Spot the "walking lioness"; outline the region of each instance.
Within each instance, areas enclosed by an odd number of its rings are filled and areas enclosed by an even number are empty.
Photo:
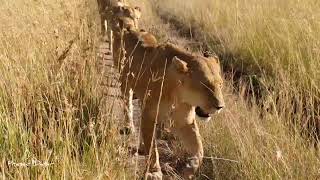
[[[221,77],[220,65],[217,59],[213,57],[206,57],[194,55],[171,44],[167,43],[158,45],[156,41],[146,43],[146,38],[153,35],[145,33],[143,37],[141,32],[129,29],[121,32],[121,50],[126,58],[121,73],[121,91],[127,98],[131,88],[138,99],[144,100],[144,109],[142,109],[141,130],[146,152],[151,152],[150,158],[150,170],[146,173],[147,179],[162,179],[162,174],[159,161],[159,156],[154,138],[155,138],[154,132],[156,124],[163,121],[167,121],[169,116],[173,124],[173,132],[179,137],[185,148],[190,156],[189,161],[181,173],[185,179],[191,179],[201,164],[203,156],[203,148],[199,131],[195,118],[196,113],[203,117],[210,118],[210,116],[224,107],[224,102],[222,92],[222,85],[223,81]]]

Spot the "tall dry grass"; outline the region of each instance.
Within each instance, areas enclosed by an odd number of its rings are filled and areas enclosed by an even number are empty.
[[[317,3],[313,4],[309,1],[282,2],[276,1],[256,1],[252,0],[242,1],[213,1],[198,1],[194,0],[180,1],[176,0],[150,1],[145,0],[141,1],[130,0],[130,4],[142,6],[142,27],[156,34],[160,41],[172,40],[185,47],[188,43],[176,37],[177,33],[169,27],[175,26],[162,21],[156,12],[162,15],[170,16],[190,27],[198,25],[197,35],[222,57],[227,57],[230,53],[236,58],[224,59],[225,67],[230,65],[242,71],[248,78],[256,74],[257,78],[250,78],[252,83],[256,81],[267,88],[264,109],[252,102],[249,107],[245,92],[254,84],[241,81],[234,88],[232,80],[226,81],[225,90],[226,108],[222,113],[214,117],[213,123],[199,123],[204,142],[205,152],[205,161],[198,175],[198,179],[319,179],[320,175],[319,167],[320,161],[318,157],[319,151],[301,133],[302,129],[299,122],[306,119],[315,120],[319,111],[318,107],[314,104],[317,96],[316,83],[320,76],[316,76],[319,65],[319,54],[314,53],[315,43],[320,41],[317,33],[320,29],[314,17],[319,17],[316,10]],[[289,19],[289,9],[299,17]],[[297,23],[310,24],[303,27]],[[313,17],[315,21],[306,20]],[[308,70],[306,64],[310,64]],[[297,44],[293,42],[302,42]]]
[[[122,140],[118,135],[117,124],[109,113],[110,102],[104,98],[100,82],[103,78],[97,69],[96,48],[98,44],[98,9],[95,1],[84,0],[74,1],[50,0],[46,1],[20,0],[10,1],[0,0],[0,75],[0,167],[1,177],[8,179],[80,179],[132,179],[130,173],[125,169],[127,164],[127,153],[121,144]],[[240,84],[237,93],[232,89],[232,81],[226,84],[227,109],[221,114],[215,117],[213,122],[200,124],[203,137],[206,157],[205,162],[199,174],[199,179],[257,179],[320,179],[318,150],[311,147],[301,135],[297,125],[289,129],[287,123],[293,119],[305,119],[307,109],[311,118],[317,118],[315,102],[319,80],[318,71],[319,64],[317,50],[317,35],[319,24],[316,20],[318,16],[316,9],[320,4],[315,1],[259,1],[249,0],[236,3],[232,1],[204,1],[200,3],[194,0],[183,1],[165,0],[158,2],[157,7],[179,17],[182,22],[200,26],[201,33],[206,37],[209,45],[221,55],[228,52],[239,57],[232,62],[235,67],[245,67],[246,71],[261,74],[259,80],[269,88],[270,106],[282,105],[272,112],[255,106],[248,107],[243,92],[247,86]],[[153,8],[155,4],[145,0],[140,1],[130,0],[131,4],[141,6],[143,11],[142,27],[155,33],[162,41],[168,38],[179,41],[168,25],[162,23]],[[296,17],[288,20],[291,10]],[[218,38],[220,44],[211,43]],[[300,26],[297,22],[304,22],[305,26]],[[293,106],[292,100],[299,102]]]
[[[160,14],[173,17],[179,21],[187,27],[192,27],[213,51],[216,51],[222,58],[225,68],[229,70],[232,69],[243,75],[247,75],[253,82],[254,86],[259,85],[259,90],[264,89],[261,96],[266,96],[273,102],[267,105],[265,99],[263,102],[265,107],[275,104],[279,115],[291,122],[298,124],[304,129],[307,129],[306,133],[316,137],[318,139],[319,132],[320,112],[320,70],[320,36],[318,35],[320,31],[320,14],[318,10],[320,7],[320,3],[314,0],[298,1],[300,0],[288,1],[263,0],[261,1],[254,0],[238,1],[203,1],[189,0],[182,3],[179,1],[165,1],[155,3]]]
[[[69,1],[57,0],[40,1],[28,0],[18,0],[12,1],[0,0],[0,7],[0,144],[0,173],[3,179],[77,179],[81,178],[124,179],[128,176],[124,168],[126,161],[126,152],[121,144],[122,140],[118,137],[117,124],[110,116],[110,102],[103,95],[103,89],[100,85],[102,77],[97,67],[97,53],[99,30],[98,8],[95,0],[73,0]]]

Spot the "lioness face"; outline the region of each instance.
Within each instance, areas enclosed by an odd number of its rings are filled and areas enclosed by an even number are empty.
[[[122,5],[124,4],[118,4],[117,6],[113,7],[112,11],[114,18],[114,19],[116,22],[116,26],[121,29],[138,29],[138,20],[140,19],[141,15],[141,9],[138,7],[134,7],[134,8],[127,6]]]
[[[220,65],[217,59],[213,57],[209,58],[201,57],[197,57],[192,61],[187,62],[182,59],[178,59],[177,57],[174,57],[173,64],[180,75],[181,86],[179,89],[179,99],[184,103],[186,103],[196,107],[196,114],[206,120],[210,120],[210,115],[223,109],[225,105],[222,93],[222,89],[223,81],[221,75]]]

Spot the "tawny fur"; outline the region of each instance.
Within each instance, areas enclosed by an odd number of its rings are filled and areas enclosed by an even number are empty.
[[[131,31],[123,33],[124,50],[126,58],[124,67],[121,74],[121,89],[123,94],[128,94],[128,90],[132,89],[138,99],[145,100],[145,108],[143,109],[141,127],[142,135],[147,153],[151,145],[158,101],[160,100],[160,105],[158,117],[159,123],[167,120],[168,114],[170,114],[174,125],[174,131],[184,144],[188,152],[193,159],[190,166],[185,168],[183,173],[186,178],[192,176],[201,164],[203,155],[203,149],[201,139],[195,118],[194,106],[199,106],[208,112],[213,112],[215,107],[220,107],[224,105],[221,89],[222,79],[220,75],[220,66],[216,59],[211,59],[193,55],[171,44],[152,44],[146,48],[141,40],[139,32]],[[160,171],[160,166],[158,162],[158,154],[156,149],[153,149],[153,171],[156,172]],[[162,91],[162,95],[159,99],[162,81],[164,81]]]
[[[178,47],[169,43],[159,44],[151,33],[140,32],[130,29],[124,29],[115,33],[114,48],[117,49],[115,64],[119,64],[119,60],[125,57],[123,70],[121,68],[121,90],[124,96],[128,97],[130,89],[133,89],[136,97],[144,102],[144,109],[142,110],[141,129],[146,152],[149,152],[153,142],[150,171],[147,178],[154,179],[162,179],[161,169],[159,162],[159,156],[153,136],[156,117],[158,113],[158,123],[168,120],[169,114],[174,126],[173,132],[179,137],[190,157],[189,164],[184,169],[182,173],[184,178],[188,179],[192,178],[202,162],[203,154],[203,148],[199,131],[195,118],[195,107],[199,106],[206,112],[212,114],[224,106],[224,102],[222,94],[222,81],[220,69],[220,65],[217,59],[213,57],[204,57],[192,54]]]

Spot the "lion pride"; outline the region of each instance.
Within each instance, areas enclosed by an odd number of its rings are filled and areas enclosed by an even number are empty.
[[[155,141],[155,127],[157,124],[168,120],[168,114],[173,124],[173,132],[179,137],[190,157],[187,164],[182,171],[182,176],[186,179],[191,179],[201,164],[203,157],[203,148],[201,138],[195,116],[196,115],[210,119],[210,115],[220,111],[225,106],[222,93],[223,78],[222,80],[219,61],[214,57],[204,57],[190,53],[170,43],[158,44],[157,41],[148,41],[153,35],[149,33],[143,33],[130,28],[124,28],[115,33],[114,47],[118,47],[125,58],[124,65],[121,71],[121,91],[127,98],[131,88],[134,92],[136,97],[144,102],[144,107],[142,110],[141,128],[142,138],[145,146],[146,152],[150,152],[149,160],[150,168],[146,175],[147,179],[162,179],[162,174],[159,160],[159,156]]]

